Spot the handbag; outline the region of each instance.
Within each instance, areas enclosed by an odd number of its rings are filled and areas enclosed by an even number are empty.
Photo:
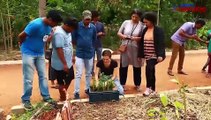
[[[121,45],[120,46],[118,50],[122,53],[126,52],[127,48],[127,47],[129,40],[128,40],[127,44]]]
[[[127,41],[127,44],[121,44],[118,50],[122,53],[126,52],[127,50],[127,46],[130,39]],[[136,24],[136,26],[132,28],[131,35],[131,37],[133,33],[137,26]],[[123,31],[124,31],[124,30],[123,29]],[[122,33],[123,33],[123,32],[122,31]]]

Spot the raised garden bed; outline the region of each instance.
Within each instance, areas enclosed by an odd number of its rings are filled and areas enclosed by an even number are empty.
[[[153,112],[155,113],[152,117],[149,112],[153,109],[160,110],[165,110],[165,115],[168,120],[176,120],[176,110],[174,106],[170,104],[169,104],[165,107],[163,107],[163,105],[159,96],[144,97],[139,95],[136,95],[136,97],[124,98],[117,102],[102,102],[97,104],[81,103],[82,102],[71,103],[71,119],[76,120],[147,120],[151,119],[156,120],[161,120],[161,115],[157,112]],[[195,89],[189,89],[186,94],[187,104],[187,113],[186,120],[209,120],[211,117],[211,89],[205,89],[201,90]],[[39,114],[36,119],[38,120],[42,120],[46,118],[48,118],[48,120],[53,120],[54,117],[56,112],[60,111],[60,109],[51,109],[53,110],[44,111]],[[171,91],[165,93],[171,101],[178,101],[182,102],[182,99],[180,95],[177,91]],[[184,120],[184,110],[178,110],[178,114],[180,115],[179,120]],[[30,114],[25,113],[25,117],[23,114],[22,118],[26,118]],[[14,118],[13,116],[13,120],[17,120],[21,117],[20,115],[19,118]],[[47,117],[51,116],[51,118]]]

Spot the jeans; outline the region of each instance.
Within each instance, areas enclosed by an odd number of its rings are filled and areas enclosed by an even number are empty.
[[[120,85],[120,81],[116,78],[114,81],[116,87],[120,94],[124,95],[124,90],[121,84]]]
[[[85,78],[86,76],[86,85],[85,90],[91,89],[90,88],[90,83],[92,75],[93,62],[93,58],[89,59],[84,59],[76,57],[76,70],[75,83],[75,87],[74,94],[79,93],[80,91],[80,83],[84,67],[85,67],[86,74]]]
[[[97,61],[101,60],[102,56],[102,48],[95,48],[95,50],[97,57]],[[93,62],[92,74],[94,73],[94,69],[95,65],[94,67],[95,63],[95,57],[94,55]]]
[[[31,98],[32,92],[33,78],[35,67],[36,69],[38,74],[39,80],[39,88],[42,96],[44,100],[50,98],[48,87],[48,83],[45,74],[45,68],[46,64],[45,63],[45,59],[44,55],[36,56],[29,55],[23,54],[22,55],[22,60],[23,80],[23,94],[21,98],[23,103],[26,101],[30,101],[30,96]]]
[[[102,48],[95,48],[95,50],[97,57],[97,61],[101,60],[102,52]]]

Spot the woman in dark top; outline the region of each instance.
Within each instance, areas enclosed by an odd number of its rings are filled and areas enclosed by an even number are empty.
[[[117,90],[118,90],[120,94],[124,94],[124,92],[123,88],[120,83],[118,79],[118,75],[117,77],[118,71],[118,65],[117,61],[116,61],[112,59],[111,58],[111,52],[108,50],[104,50],[102,54],[102,58],[101,60],[97,62],[96,69],[95,80],[98,80],[99,78],[99,73],[104,73],[104,75],[112,76],[112,78],[110,79],[114,80],[115,86],[116,84]]]
[[[155,75],[155,65],[158,63],[162,62],[165,58],[165,48],[164,37],[164,33],[162,29],[160,27],[156,26],[156,20],[157,22],[156,14],[155,14],[151,12],[148,12],[144,15],[143,20],[144,24],[145,22],[146,27],[143,31],[143,32],[139,46],[138,59],[141,60],[141,58],[145,58],[146,60],[146,75],[147,83],[146,87],[147,87],[143,95],[145,96],[149,96],[151,94],[155,93],[155,84],[156,80]]]

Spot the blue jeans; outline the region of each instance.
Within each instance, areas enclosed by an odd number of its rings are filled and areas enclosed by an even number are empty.
[[[101,60],[102,56],[102,48],[95,48],[96,55],[97,57],[97,61]],[[95,57],[94,55],[93,62],[92,74],[94,73],[94,69],[95,65],[94,67],[95,63]]]
[[[23,94],[21,98],[23,103],[26,101],[30,101],[30,96],[31,98],[32,92],[33,78],[35,67],[36,69],[38,74],[39,80],[39,88],[42,96],[44,100],[50,98],[48,87],[48,83],[45,74],[45,59],[44,55],[38,56],[34,56],[30,55],[22,54],[22,61],[23,79]]]
[[[76,70],[75,83],[75,88],[74,93],[79,93],[80,91],[80,83],[84,67],[85,67],[86,75],[85,74],[86,80],[86,85],[85,90],[90,89],[90,83],[92,75],[93,62],[93,58],[89,59],[84,59],[76,57],[76,64],[75,62],[76,66]]]
[[[95,48],[95,50],[97,57],[97,61],[101,60],[102,52],[102,48]]]
[[[120,85],[120,81],[116,78],[114,81],[116,87],[120,94],[124,95],[124,90],[121,84]]]

